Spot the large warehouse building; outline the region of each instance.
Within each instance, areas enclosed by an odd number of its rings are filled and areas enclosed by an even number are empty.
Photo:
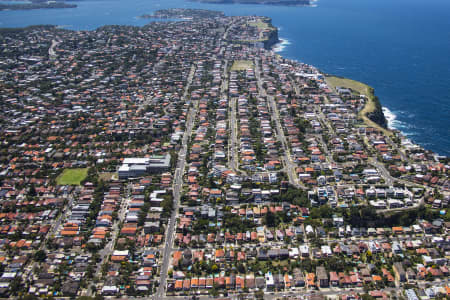
[[[169,170],[170,166],[170,154],[167,154],[163,156],[154,156],[146,158],[125,158],[123,162],[118,171],[119,179],[125,179],[143,176],[150,173],[158,173],[163,172]]]

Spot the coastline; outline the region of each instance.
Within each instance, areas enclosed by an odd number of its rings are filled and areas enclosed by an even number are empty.
[[[277,53],[284,51],[284,49],[290,45],[291,43],[288,39],[284,38],[279,38],[279,42],[272,46],[272,50]]]
[[[392,130],[396,130],[400,131],[404,135],[408,137],[416,135],[415,134],[414,132],[407,131],[407,129],[411,129],[411,126],[404,122],[399,120],[397,112],[392,111],[390,108],[383,106],[383,112],[388,122],[388,128]]]
[[[364,83],[351,79],[335,75],[331,75],[323,73],[324,77],[328,76],[332,76],[344,80],[353,82],[358,83],[366,87],[368,92],[366,96],[368,100],[363,108],[358,115],[363,119],[365,124],[379,129],[383,131],[383,133],[389,137],[393,136],[395,131],[399,137],[405,140],[409,143],[419,147],[425,150],[425,148],[416,143],[410,138],[408,133],[403,131],[399,128],[398,124],[402,124],[402,122],[397,119],[397,115],[392,112],[388,107],[381,105],[378,98],[375,99],[375,90],[370,86]],[[367,113],[372,112],[374,107],[371,108],[373,100],[379,104],[379,109],[385,121],[385,127],[381,126],[367,117]],[[291,43],[288,39],[280,37],[279,42],[273,45],[271,50],[280,55]],[[429,150],[438,155],[439,153]]]
[[[353,287],[364,300],[382,291],[384,298],[400,296],[411,288],[412,282],[404,281],[391,288],[398,268],[422,269],[423,255],[399,240],[406,233],[413,239],[427,238],[417,248],[430,243],[437,246],[428,248],[440,269],[440,242],[445,243],[450,214],[449,160],[417,147],[397,130],[384,128],[395,121],[394,113],[387,118],[373,87],[356,80],[330,75],[298,59],[288,59],[288,40],[275,38],[280,27],[269,27],[268,18],[255,16],[231,16],[217,19],[199,19],[188,22],[153,22],[143,27],[124,25],[106,25],[95,31],[67,30],[40,27],[4,34],[6,63],[0,65],[4,117],[1,130],[4,141],[2,164],[2,212],[5,222],[5,277],[13,288],[2,290],[10,298],[39,296],[44,280],[55,278],[44,292],[63,298],[79,295],[94,297],[175,299],[190,296],[209,298],[226,296],[255,298],[320,297],[354,297]],[[359,285],[372,274],[379,276],[384,283]],[[442,284],[441,278],[427,275],[424,285]],[[17,272],[17,257],[29,257],[23,261],[23,273]],[[79,285],[73,280],[85,274]],[[241,43],[245,38],[259,42]],[[262,38],[268,43],[274,41],[268,50]]]
[[[193,9],[177,8],[172,9],[165,9],[157,10],[151,14],[144,14],[137,17],[143,19],[172,19],[191,20],[197,18],[217,18],[225,16],[224,12],[220,11],[201,9]]]
[[[272,24],[272,19],[268,17],[264,16],[260,16],[261,20],[261,23],[248,23],[252,26],[257,27],[260,31],[259,39],[234,41],[241,44],[246,44],[255,47],[259,47],[263,48],[267,50],[272,50],[274,46],[281,42],[278,35],[278,28]]]
[[[367,99],[367,100],[363,108],[359,111],[358,116],[363,120],[366,125],[373,127],[383,132],[386,136],[390,136],[394,133],[387,127],[387,120],[383,112],[381,104],[378,99],[375,95],[373,88],[366,84],[355,80],[338,76],[328,74],[324,74],[326,83],[337,93],[336,88],[341,87],[348,88],[355,92],[357,92],[363,97]]]
[[[395,130],[395,134],[399,133],[401,137],[402,137],[410,141],[415,145],[426,151],[429,151],[437,155],[441,155],[439,153],[417,143],[412,136],[413,134],[406,132],[396,124],[404,122],[398,121],[396,115],[386,107],[381,107],[382,112],[386,119],[388,124],[387,128],[378,127],[389,136],[393,135]],[[281,52],[289,45],[291,44],[290,40],[283,38],[278,38],[278,34],[279,28],[273,25],[270,18],[267,17],[269,23],[273,30],[276,34],[277,39],[271,39],[270,44],[267,38],[264,42],[270,45],[263,47],[266,49],[270,49],[282,56]],[[43,25],[32,25],[23,27],[18,28],[2,27],[8,30],[18,30],[22,28],[38,26],[45,26]],[[361,116],[370,124],[377,124],[365,116]],[[341,78],[347,79],[338,75],[334,75]],[[56,25],[48,25],[50,26],[61,27]],[[68,29],[71,30],[78,31],[78,29]],[[368,84],[367,87],[372,88]],[[301,61],[300,58],[296,60]],[[329,74],[323,73],[325,75]]]
[[[0,11],[17,10],[29,10],[50,9],[75,8],[77,8],[77,4],[68,4],[64,2],[35,2],[37,3],[32,2],[23,4],[4,4],[0,1]]]
[[[387,107],[382,105],[377,96],[375,96],[375,89],[368,85],[362,82],[337,75],[333,75],[322,72],[325,77],[334,77],[350,83],[355,83],[364,86],[367,92],[360,94],[366,96],[367,100],[362,110],[357,114],[364,122],[368,126],[373,127],[381,131],[389,138],[396,136],[408,144],[421,149],[424,151],[429,151],[439,156],[443,156],[441,154],[425,147],[415,141],[413,137],[416,134],[407,132],[401,127],[410,127],[406,124],[396,118],[398,116]],[[286,47],[291,44],[290,41],[285,38],[279,38],[279,42],[272,46],[272,51],[282,56],[281,52],[283,52]],[[384,119],[385,127],[379,124],[370,118],[370,115],[374,113],[375,112]],[[341,85],[344,87],[350,87],[343,84]]]
[[[397,130],[401,132],[402,132],[402,134],[408,137],[409,136],[414,134],[412,134],[403,130],[402,129],[404,123],[397,118],[397,114],[392,111],[392,110],[385,106],[383,106],[382,109],[388,124],[388,128],[391,130]]]
[[[237,4],[260,5],[266,5],[279,6],[296,7],[300,7],[312,6],[316,0],[259,0],[190,0],[188,1],[209,4]]]
[[[427,149],[413,140],[408,133],[400,129],[398,125],[403,122],[397,120],[397,115],[392,112],[389,108],[382,106],[375,94],[373,88],[366,84],[355,80],[323,73],[323,74],[326,79],[330,79],[330,77],[338,78],[342,82],[348,82],[350,86],[346,86],[342,83],[342,87],[350,88],[352,84],[359,84],[367,89],[368,92],[366,96],[367,100],[363,108],[359,111],[358,115],[364,122],[368,126],[373,127],[383,132],[386,137],[390,139],[396,137],[403,143],[407,144],[417,149],[421,149],[424,151],[428,151],[438,156],[443,156],[437,152]],[[386,128],[369,118],[370,114],[376,112],[384,117],[386,124]],[[334,87],[326,80],[327,84],[334,89]]]

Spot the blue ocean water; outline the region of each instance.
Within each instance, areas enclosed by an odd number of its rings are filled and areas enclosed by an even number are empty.
[[[390,119],[390,125],[400,130],[415,142],[440,154],[450,156],[450,1],[446,0],[338,0],[319,0],[314,7],[288,7],[257,5],[210,5],[180,0],[157,1],[153,0],[85,0],[77,2],[78,7],[74,9],[56,9],[21,11],[0,11],[0,27],[20,27],[39,24],[56,24],[68,29],[81,30],[91,30],[103,25],[111,24],[132,25],[143,25],[150,21],[137,18],[137,16],[163,8],[188,7],[221,10],[228,15],[265,15],[272,18],[274,24],[280,28],[280,36],[285,42],[279,52],[286,57],[299,60],[316,66],[324,72],[347,77],[364,82],[374,87],[376,92]]]

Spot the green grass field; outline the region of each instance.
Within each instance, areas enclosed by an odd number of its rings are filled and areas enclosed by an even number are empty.
[[[368,100],[365,104],[364,108],[358,113],[358,116],[363,119],[364,123],[369,126],[376,128],[382,131],[386,135],[390,136],[392,133],[371,120],[367,117],[367,113],[374,112],[375,108],[373,89],[369,86],[361,82],[349,79],[332,76],[326,76],[325,79],[328,85],[336,92],[336,87],[341,87],[348,88],[357,93],[361,95],[365,95]]]
[[[268,23],[261,20],[259,20],[255,22],[248,22],[248,25],[256,27],[260,30],[261,30],[260,35],[258,40],[246,41],[249,42],[261,42],[265,40],[263,37],[262,31],[263,31],[270,28],[269,24]]]
[[[58,185],[80,185],[81,181],[83,181],[87,176],[88,172],[88,168],[80,168],[76,169],[65,169],[62,174],[59,175],[56,180]]]
[[[232,67],[231,66],[231,71],[244,71],[248,69],[253,69],[254,67],[253,62],[248,60],[236,60],[238,61],[234,61]]]
[[[259,20],[255,22],[249,22],[247,23],[251,26],[255,26],[262,30],[264,30],[268,28],[269,28],[269,26],[267,22],[264,22],[260,20]]]
[[[368,97],[372,96],[371,95],[369,86],[363,83],[353,80],[345,78],[341,78],[333,76],[326,76],[326,82],[334,89],[336,89],[336,87],[344,87],[352,89],[352,90],[357,92]]]

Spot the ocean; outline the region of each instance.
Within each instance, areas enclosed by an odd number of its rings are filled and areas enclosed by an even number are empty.
[[[137,18],[158,9],[182,7],[211,9],[224,11],[228,15],[263,15],[271,17],[274,25],[280,29],[279,34],[282,41],[275,50],[285,57],[316,66],[323,72],[350,78],[364,82],[375,88],[375,92],[382,104],[390,126],[399,130],[413,141],[423,147],[450,157],[450,1],[446,0],[338,0],[318,0],[313,7],[291,7],[256,5],[217,5],[175,0],[158,1],[154,0],[84,0],[75,2],[79,7],[72,9],[55,9],[20,11],[0,11],[0,27],[21,27],[40,24],[52,24],[75,30],[92,30],[104,25],[113,24],[142,26],[150,21]]]

